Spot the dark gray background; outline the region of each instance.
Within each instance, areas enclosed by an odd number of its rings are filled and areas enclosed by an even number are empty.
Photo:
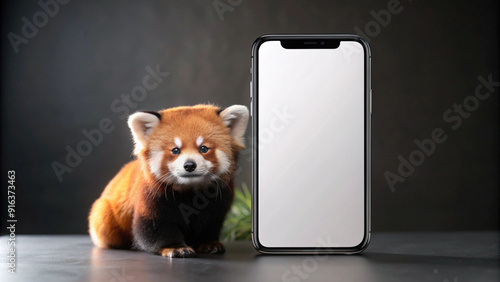
[[[7,170],[16,169],[17,233],[86,233],[87,216],[92,203],[123,164],[131,159],[132,143],[126,120],[110,108],[112,102],[142,83],[148,65],[170,73],[134,110],[155,110],[175,106],[209,102],[224,106],[249,103],[250,49],[255,37],[270,33],[355,33],[355,26],[365,31],[365,25],[375,19],[370,12],[386,9],[388,1],[231,1],[235,6],[220,19],[211,1],[73,1],[59,7],[59,12],[26,44],[21,44],[16,55],[7,37],[9,31],[21,35],[22,17],[32,18],[42,8],[34,1],[2,1],[1,139],[2,143],[2,191],[6,190]],[[372,192],[373,214],[372,231],[499,230],[498,160],[498,89],[454,131],[441,117],[445,111],[474,93],[480,75],[498,81],[498,1],[416,1],[402,0],[402,12],[392,16],[390,22],[369,37],[373,55],[373,129]],[[430,138],[432,129],[443,128],[448,137],[411,175],[392,192],[383,176],[385,171],[397,172],[399,154],[406,158],[416,147],[412,140]],[[63,175],[63,181],[59,182],[51,166],[53,161],[65,163],[66,146],[74,147],[85,138],[81,131],[97,128],[102,118],[110,118],[116,128],[71,172]],[[251,182],[250,163],[245,155],[240,162],[243,171],[237,175],[236,184]],[[6,192],[2,192],[2,213],[5,217]]]

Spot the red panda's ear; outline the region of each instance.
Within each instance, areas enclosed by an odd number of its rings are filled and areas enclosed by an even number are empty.
[[[135,143],[135,147],[134,152],[137,156],[142,150],[146,144],[148,137],[155,127],[159,124],[161,117],[160,113],[154,112],[138,112],[131,115],[128,120],[128,126],[130,127]]]
[[[240,105],[233,105],[221,111],[219,115],[223,122],[230,130],[230,135],[239,143],[244,147],[244,139],[243,137],[248,123],[249,113],[247,107]]]

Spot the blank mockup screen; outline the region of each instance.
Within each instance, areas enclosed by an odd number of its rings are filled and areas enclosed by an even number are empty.
[[[355,41],[342,41],[336,49],[285,49],[278,40],[264,41],[258,49],[257,96],[258,175],[257,186],[258,191],[257,218],[259,243],[265,247],[277,248],[355,247],[363,241],[365,228],[365,155],[365,52],[362,45]]]

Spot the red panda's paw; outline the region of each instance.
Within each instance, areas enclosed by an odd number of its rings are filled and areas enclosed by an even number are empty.
[[[225,252],[225,248],[223,244],[217,241],[212,241],[214,242],[206,243],[202,244],[198,246],[196,250],[197,250],[198,253],[206,253],[217,254],[221,254]]]
[[[174,258],[187,258],[194,257],[195,255],[195,250],[190,247],[180,247],[178,248],[164,248],[160,250],[160,254],[165,257]]]

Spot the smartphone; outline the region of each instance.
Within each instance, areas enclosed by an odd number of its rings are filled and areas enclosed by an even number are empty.
[[[252,81],[250,85],[253,144],[253,165],[252,238],[255,248],[262,253],[339,253],[346,254],[359,253],[367,247],[370,239],[370,210],[371,78],[371,54],[368,42],[356,35],[267,35],[259,37],[252,46]]]

